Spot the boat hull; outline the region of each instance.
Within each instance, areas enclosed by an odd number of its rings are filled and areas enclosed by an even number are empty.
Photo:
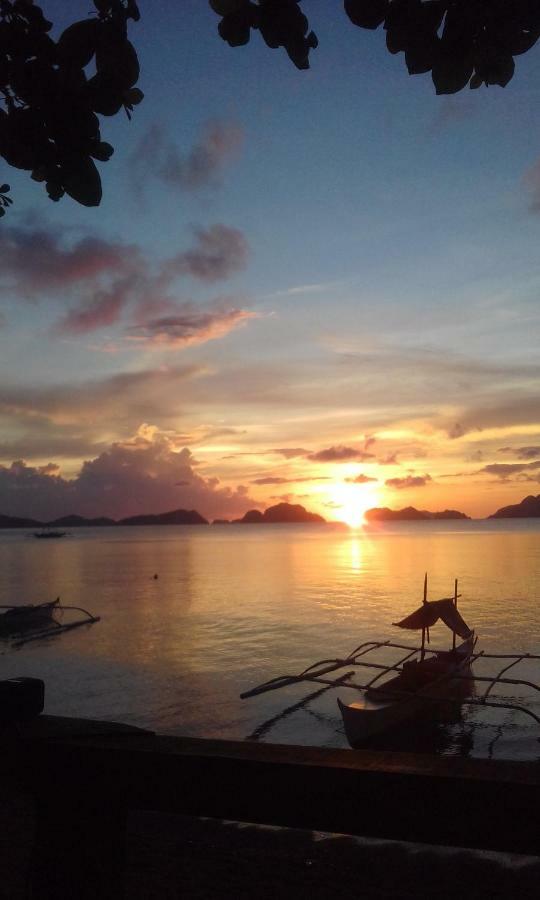
[[[48,626],[54,619],[54,614],[59,604],[59,600],[49,602],[37,605],[16,606],[9,609],[4,613],[0,615],[0,636],[4,637]]]
[[[456,705],[471,693],[471,684],[467,676],[471,675],[470,660],[474,647],[475,639],[472,635],[455,650],[438,654],[430,659],[409,664],[400,675],[378,688],[366,691],[360,703],[345,704],[338,698],[337,702],[341,713],[347,738],[351,747],[360,747],[373,738],[401,727],[412,721],[425,718],[436,718],[455,711]]]

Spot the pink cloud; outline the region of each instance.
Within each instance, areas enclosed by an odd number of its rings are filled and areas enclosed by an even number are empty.
[[[104,274],[114,274],[131,268],[138,253],[137,248],[92,237],[87,237],[70,244],[65,241],[63,233],[36,229],[25,229],[10,227],[0,232],[0,253],[2,257],[2,282],[17,294],[28,294],[41,293],[50,289],[65,289],[82,282],[94,280]],[[6,278],[12,282],[6,285]]]
[[[206,311],[196,308],[189,304],[178,304],[176,314],[150,320],[131,329],[129,337],[137,341],[176,348],[199,344],[223,337],[251,318],[256,317],[256,313],[236,308],[212,308]]]
[[[57,323],[54,330],[61,334],[83,334],[104,327],[112,325],[118,321],[130,297],[133,281],[132,277],[127,277],[114,282],[109,289],[98,290],[90,300],[71,310]]]
[[[0,250],[2,254],[2,270],[0,274],[0,291],[11,300],[46,295],[51,302],[65,302],[65,296],[76,298],[70,309],[62,314],[50,331],[54,334],[83,334],[116,324],[124,314],[130,315],[135,327],[146,328],[148,339],[178,346],[220,337],[255,314],[216,302],[211,309],[190,313],[186,304],[178,304],[174,282],[179,278],[189,276],[204,282],[213,282],[227,278],[245,267],[249,253],[247,241],[238,229],[219,223],[195,231],[191,247],[163,260],[148,260],[138,247],[89,237],[72,242],[68,231],[48,232],[41,228],[7,228],[0,235]]]

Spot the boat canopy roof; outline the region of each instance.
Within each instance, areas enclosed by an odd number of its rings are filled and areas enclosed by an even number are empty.
[[[416,630],[432,627],[440,619],[446,624],[451,631],[457,633],[461,638],[466,639],[472,634],[472,630],[468,627],[455,606],[452,598],[442,599],[443,600],[425,602],[420,608],[399,622],[393,624],[402,628]]]

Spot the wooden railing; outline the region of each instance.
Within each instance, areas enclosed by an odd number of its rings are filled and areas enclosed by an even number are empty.
[[[3,758],[23,788],[35,796],[37,815],[31,897],[121,898],[126,818],[129,809],[148,809],[248,822],[454,846],[502,850],[540,855],[540,769],[539,764],[436,757],[384,752],[355,751],[162,736],[126,726],[75,719],[41,716],[33,722],[8,728],[2,739]]]

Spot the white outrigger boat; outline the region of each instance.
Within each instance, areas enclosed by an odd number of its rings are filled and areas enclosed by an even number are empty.
[[[349,704],[337,700],[349,744],[355,748],[364,746],[374,737],[398,729],[419,718],[448,716],[463,704],[514,710],[533,718],[540,726],[540,716],[516,702],[493,701],[491,694],[495,685],[510,685],[540,692],[540,685],[527,680],[504,677],[508,670],[525,660],[540,660],[540,656],[532,654],[493,654],[475,651],[477,638],[458,612],[457,603],[459,596],[455,579],[453,597],[435,601],[427,601],[427,573],[424,580],[424,596],[422,605],[413,613],[395,624],[401,628],[422,631],[421,645],[415,647],[390,641],[366,642],[358,646],[347,657],[321,660],[296,675],[280,676],[241,694],[242,699],[303,682],[313,682],[324,686],[323,690],[341,687],[351,688],[360,692],[360,700]],[[446,650],[432,649],[425,644],[430,641],[429,629],[440,620],[452,631],[452,647]],[[473,676],[471,665],[479,658],[483,660],[495,659],[505,661],[496,676]],[[406,651],[397,662],[386,664],[365,658],[374,651],[388,648]],[[372,677],[362,684],[350,680],[355,671],[350,671],[333,678],[327,676],[350,666],[372,669]],[[285,710],[285,714],[304,707],[323,691],[318,691]],[[281,717],[277,716],[257,730],[261,733]],[[488,683],[482,693],[475,690],[477,683]]]

